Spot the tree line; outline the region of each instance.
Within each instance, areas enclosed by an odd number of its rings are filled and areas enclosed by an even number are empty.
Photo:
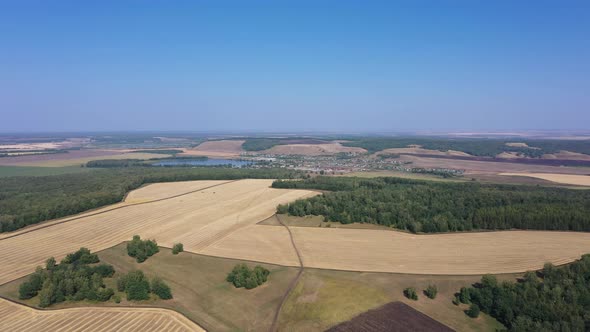
[[[590,255],[584,255],[580,260],[562,267],[556,267],[550,264],[546,264],[543,269],[537,272],[527,272],[522,279],[517,282],[499,282],[494,276],[488,275],[482,277],[481,282],[471,287],[463,288],[456,295],[455,303],[472,304],[467,314],[476,318],[480,310],[492,316],[503,324],[511,331],[590,331]]]
[[[448,232],[486,229],[490,230],[523,229],[583,231],[590,231],[590,191],[547,187],[469,183],[446,183],[396,178],[384,178],[366,179],[346,177],[317,177],[298,181],[274,181],[273,188],[313,189],[327,191],[320,195],[277,207],[277,213],[287,213],[294,216],[321,215],[327,221],[334,221],[346,224],[354,222],[378,224],[418,233]]]
[[[121,201],[129,191],[148,183],[199,180],[227,180],[249,178],[295,178],[300,177],[302,173],[280,169],[243,169],[184,167],[132,167],[128,168],[101,170],[76,174],[70,174],[34,177],[25,176],[0,178],[0,232],[7,232],[16,230],[29,225],[82,212]]]

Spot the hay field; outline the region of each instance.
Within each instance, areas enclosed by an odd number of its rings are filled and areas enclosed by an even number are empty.
[[[367,153],[366,149],[355,147],[346,147],[337,142],[331,142],[333,143],[317,144],[291,144],[277,145],[269,149],[258,152],[260,154],[272,154],[295,155],[306,155],[310,156],[325,155],[335,154],[345,152]]]
[[[558,183],[575,185],[590,186],[590,175],[581,175],[563,174],[541,173],[501,173],[498,175],[509,176],[514,176],[529,177],[536,178]]]
[[[529,172],[544,173],[567,174],[589,174],[590,168],[586,167],[549,166],[545,165],[539,165],[512,163],[488,161],[462,160],[454,159],[433,158],[421,157],[410,155],[402,155],[398,160],[404,162],[412,162],[412,167],[435,168],[449,168],[466,170],[465,174],[496,174],[504,172]]]
[[[171,310],[155,308],[99,308],[93,307],[56,310],[37,310],[0,299],[0,316],[2,320],[0,331],[17,331],[21,332],[32,331],[61,331],[65,332],[72,331],[157,331],[206,331],[180,314]]]
[[[419,154],[426,155],[447,156],[453,156],[474,157],[467,153],[461,151],[451,150],[443,151],[427,149],[422,148],[418,146],[417,147],[397,148],[391,148],[380,151],[376,153],[376,155],[389,154]]]
[[[228,158],[241,156],[239,155],[244,152],[241,145],[246,141],[242,140],[220,140],[218,141],[207,141],[202,143],[196,147],[191,149],[184,149],[183,156],[197,156],[222,157]]]
[[[547,262],[562,264],[579,259],[581,255],[590,252],[590,233],[534,231],[514,231],[420,235],[391,231],[360,229],[297,227],[291,227],[294,239],[302,255],[304,266],[340,270],[405,273],[412,274],[459,275],[510,273],[539,269]],[[204,254],[293,265],[289,258],[277,256],[271,249],[279,246],[285,242],[282,228],[275,226],[254,225],[234,233],[204,250]],[[239,247],[251,248],[247,250],[230,250]],[[263,235],[266,243],[259,245]]]
[[[90,215],[67,222],[28,232],[22,232],[19,236],[7,238],[8,234],[0,241],[0,260],[3,264],[3,268],[0,272],[0,284],[29,274],[49,257],[53,256],[58,260],[62,259],[66,254],[84,246],[94,251],[106,249],[131,238],[135,233],[145,238],[155,238],[161,246],[171,247],[175,242],[183,242],[185,250],[197,253],[226,236],[232,233],[271,216],[275,211],[277,205],[315,194],[310,191],[274,189],[269,187],[273,180],[241,180],[239,181],[197,181],[204,189],[181,196],[145,204],[128,206],[96,215]],[[193,182],[165,184],[162,190],[166,191],[175,186],[181,194],[190,189],[195,189]],[[158,196],[157,188],[161,185],[155,184],[144,188],[145,195],[131,195],[136,198]],[[248,251],[250,248],[238,247],[233,251]],[[286,245],[291,246],[288,241],[278,247]]]

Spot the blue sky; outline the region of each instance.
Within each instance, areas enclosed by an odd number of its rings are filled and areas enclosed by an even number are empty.
[[[590,129],[590,1],[253,1],[0,1],[0,131],[168,130],[213,131],[287,131],[310,130],[351,131],[527,129]]]

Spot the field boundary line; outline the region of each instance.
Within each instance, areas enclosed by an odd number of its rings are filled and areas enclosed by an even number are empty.
[[[181,324],[186,326],[185,322],[181,322],[174,316],[179,315],[185,318],[194,324],[198,327],[206,331],[200,324],[182,313],[176,310],[161,306],[150,305],[128,306],[121,306],[106,304],[102,306],[94,306],[92,305],[76,307],[62,308],[57,309],[55,308],[39,308],[25,303],[21,303],[12,299],[6,297],[0,294],[0,299],[1,299],[19,306],[41,313],[43,312],[48,313],[54,312],[58,313],[66,311],[82,311],[85,309],[122,309],[128,311],[141,311],[142,309],[153,310],[161,310],[167,313],[171,314],[171,318],[172,318]]]
[[[238,179],[236,180],[232,180],[202,188],[179,194],[167,197],[157,199],[149,201],[133,203],[125,204],[124,202],[114,203],[117,204],[122,203],[126,205],[118,206],[107,210],[86,214],[49,224],[52,221],[47,221],[48,224],[15,234],[1,238],[0,237],[0,241],[12,238],[43,229],[73,221],[88,217],[94,216],[117,210],[129,207],[153,203],[167,200],[183,196],[204,190],[227,184],[239,181],[244,179]]]
[[[299,263],[299,270],[296,276],[290,284],[289,287],[284,294],[279,304],[274,316],[273,321],[271,325],[270,332],[274,332],[278,331],[278,321],[280,314],[281,310],[292,291],[298,283],[304,271],[304,266],[301,254],[300,253],[294,240],[293,234],[288,226],[275,214],[276,217],[280,224],[286,228],[289,234],[290,239],[293,247],[296,253]]]

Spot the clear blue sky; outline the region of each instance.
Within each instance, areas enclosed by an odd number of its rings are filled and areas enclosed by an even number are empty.
[[[357,131],[419,129],[590,129],[590,1],[515,1],[509,0],[487,1],[267,1],[25,1],[0,1],[0,131],[163,130],[263,130],[270,131],[323,130]]]

